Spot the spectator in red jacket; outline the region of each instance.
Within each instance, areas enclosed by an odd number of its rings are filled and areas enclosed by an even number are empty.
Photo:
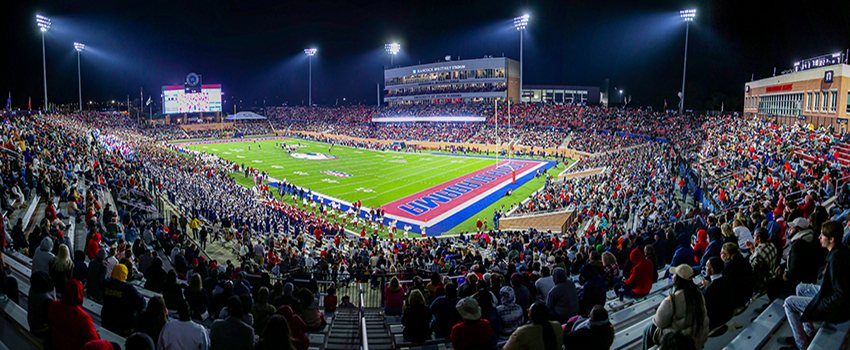
[[[82,284],[76,280],[71,280],[65,283],[61,300],[51,302],[48,308],[48,321],[51,332],[51,340],[54,348],[60,350],[80,350],[88,341],[100,339],[91,318],[81,307],[85,296]]]
[[[627,296],[634,298],[646,296],[650,291],[652,287],[653,269],[653,265],[651,261],[645,258],[640,249],[633,249],[630,255],[630,261],[635,264],[630,277],[624,280],[620,286],[615,286],[615,291],[619,292],[621,285],[625,290],[622,292]]]
[[[92,236],[91,240],[88,241],[86,248],[86,253],[90,259],[95,259],[99,250],[100,250],[99,244],[101,237],[101,235],[95,232]]]

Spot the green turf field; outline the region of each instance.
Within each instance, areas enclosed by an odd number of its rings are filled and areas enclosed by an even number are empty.
[[[360,200],[365,207],[379,206],[446,182],[496,163],[495,159],[448,156],[420,153],[382,152],[336,146],[328,153],[328,144],[299,140],[266,140],[253,142],[239,142],[183,146],[187,148],[211,153],[228,160],[269,172],[270,177],[287,181],[325,195],[351,202]],[[534,179],[517,190],[512,197],[505,197],[446,233],[474,230],[476,217],[491,221],[493,209],[504,204],[506,208],[515,202],[521,201],[543,185],[543,179]],[[321,153],[339,157],[331,160],[311,160],[294,158],[278,146],[282,141],[292,145],[301,143],[298,153]],[[233,174],[239,183],[250,187],[254,181],[241,174]],[[350,177],[340,177],[322,173],[330,170],[353,175]],[[549,170],[554,176],[564,168]]]

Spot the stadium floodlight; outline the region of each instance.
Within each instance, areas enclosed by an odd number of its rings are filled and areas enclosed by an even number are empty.
[[[46,73],[46,58],[45,39],[44,34],[48,31],[51,26],[51,20],[44,16],[37,14],[36,16],[37,24],[40,29],[42,36],[43,59],[44,91],[44,110],[47,111],[48,109],[47,84]]]
[[[385,48],[386,52],[390,54],[391,60],[391,65],[389,66],[393,66],[393,60],[395,55],[399,52],[401,48],[400,44],[396,43],[391,43],[389,44],[385,44]]]
[[[317,49],[315,48],[309,48],[304,50],[305,54],[308,56],[309,64],[309,74],[308,97],[308,102],[309,106],[312,106],[312,57],[317,53]]]
[[[529,14],[524,14],[524,15],[514,18],[514,24],[517,29],[517,30],[521,30],[525,29],[528,23],[530,17]]]
[[[688,10],[684,10],[680,11],[680,16],[687,22],[693,21],[695,17],[696,13],[696,9],[686,9]]]
[[[686,25],[686,31],[685,46],[684,59],[683,78],[681,94],[680,98],[679,111],[680,116],[683,113],[685,90],[686,73],[687,65],[687,52],[689,29],[689,23],[693,21],[696,15],[696,9],[688,9],[680,11],[680,17],[685,21]]]
[[[80,52],[84,50],[85,49],[85,45],[81,43],[75,42],[74,43],[74,47],[77,53],[78,63],[78,80],[79,102],[79,111],[82,111],[82,107],[81,88],[81,84],[80,63]]]
[[[530,18],[529,14],[524,14],[524,15],[514,18],[513,22],[515,27],[520,33],[520,58],[519,91],[522,97],[523,88],[523,34],[528,24]],[[521,96],[519,101],[521,102]]]
[[[47,17],[40,15],[36,15],[37,24],[42,32],[46,32],[50,28],[51,24],[51,20]]]

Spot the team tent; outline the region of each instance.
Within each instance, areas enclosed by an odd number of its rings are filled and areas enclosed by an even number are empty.
[[[267,118],[258,114],[248,111],[242,111],[225,117],[225,120],[230,121],[253,120],[263,120],[267,119]]]

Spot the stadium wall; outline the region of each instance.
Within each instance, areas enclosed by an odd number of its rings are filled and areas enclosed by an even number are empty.
[[[299,134],[349,140],[363,142],[388,144],[403,143],[420,147],[434,149],[444,148],[452,146],[470,148],[476,148],[484,151],[497,152],[500,150],[507,150],[512,146],[506,145],[493,145],[487,144],[465,143],[434,142],[422,141],[388,140],[369,139],[340,135],[301,131],[276,131],[276,134],[280,136],[294,135]],[[583,158],[592,156],[592,154],[571,149],[563,148],[541,148],[548,154],[560,154],[575,160],[579,160]],[[514,150],[528,151],[532,148],[528,146],[518,146],[513,146]],[[540,150],[540,147],[535,147],[534,150]]]
[[[545,231],[550,230],[553,232],[564,232],[568,223],[572,222],[575,217],[574,211],[558,211],[558,212],[535,214],[512,217],[505,217],[499,220],[500,230],[525,230],[529,228],[533,228],[539,231]]]
[[[195,124],[191,124],[179,125],[183,130],[188,132],[192,131],[207,130],[215,130],[228,129],[232,127],[234,123],[215,123]]]

